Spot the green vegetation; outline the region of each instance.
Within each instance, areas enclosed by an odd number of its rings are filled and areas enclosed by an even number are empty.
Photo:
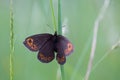
[[[67,29],[64,35],[65,36],[74,44],[74,50],[73,54],[69,55],[66,62],[64,66],[64,72],[61,74],[65,75],[65,80],[83,80],[85,77],[87,69],[92,46],[93,37],[94,31],[94,26],[102,7],[103,7],[104,1],[104,0],[88,0],[90,1],[82,0],[53,0],[53,12],[52,12],[50,5],[50,0],[13,0],[13,5],[14,23],[14,27],[12,27],[13,23],[11,24],[10,25],[10,21],[12,22],[13,18],[10,17],[10,1],[2,0],[0,0],[0,80],[10,80],[10,64],[11,64],[12,73],[14,73],[14,76],[12,76],[13,80],[58,80],[59,78],[56,79],[56,76],[59,77],[58,72],[58,67],[59,67],[56,60],[54,59],[51,63],[45,64],[40,62],[37,58],[37,54],[36,52],[32,52],[25,48],[23,44],[24,39],[29,36],[34,34],[45,33],[49,33],[54,34],[54,32],[58,27],[59,34],[62,34],[62,30],[60,30],[58,26],[62,27]],[[120,36],[120,9],[119,11],[120,5],[119,6],[120,1],[118,0],[115,0],[111,1],[106,9],[104,14],[98,26],[99,26],[97,34],[96,48],[91,71],[89,78],[89,80],[120,80],[120,75],[119,77],[120,71]],[[61,1],[61,10],[59,13],[58,1]],[[12,59],[10,57],[10,53],[12,53]],[[10,38],[10,34],[11,32],[12,36]],[[52,16],[53,13],[54,11],[54,16]],[[13,35],[13,31],[14,33],[14,38]],[[10,62],[12,61],[12,65]],[[55,20],[56,22],[53,21]]]

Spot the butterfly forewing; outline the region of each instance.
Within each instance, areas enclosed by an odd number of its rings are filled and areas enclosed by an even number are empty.
[[[33,51],[37,51],[43,46],[41,45],[45,45],[43,44],[48,41],[52,36],[53,38],[53,35],[51,34],[46,33],[44,34],[39,34],[27,37],[23,43],[24,43],[24,44],[29,50]]]
[[[57,41],[56,46],[57,52],[62,53],[66,56],[70,55],[73,51],[74,48],[71,42],[66,38],[64,36],[58,35],[57,37]]]
[[[57,54],[56,58],[59,64],[63,65],[66,61],[66,56],[67,56],[73,52],[73,46],[71,42],[66,38],[64,36],[58,35],[57,38],[55,50],[57,53]]]
[[[39,50],[38,56],[37,56],[40,61],[44,63],[48,63],[52,61],[54,58],[54,43],[53,38],[50,38]]]

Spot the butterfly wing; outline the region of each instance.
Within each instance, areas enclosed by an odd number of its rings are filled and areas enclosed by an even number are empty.
[[[74,49],[73,44],[65,37],[61,35],[58,35],[57,37],[57,41],[56,46],[57,50],[56,48],[57,52],[59,52],[64,53],[66,57],[67,56],[70,55],[73,51]]]
[[[54,55],[54,45],[53,38],[50,38],[39,50],[38,56],[37,56],[40,61],[44,63],[48,63],[52,61],[53,60],[55,56]]]
[[[66,56],[70,55],[73,51],[73,46],[71,42],[66,38],[64,36],[58,35],[57,38],[56,47],[55,52],[56,50],[57,54],[56,58],[59,64],[63,65],[66,61]]]
[[[23,43],[29,50],[33,51],[37,51],[43,46],[41,45],[45,45],[43,44],[50,39],[50,38],[54,36],[51,34],[46,33],[44,34],[39,34],[27,37]]]
[[[56,57],[57,62],[61,65],[62,65],[66,62],[66,58],[64,54],[59,52],[58,50]]]

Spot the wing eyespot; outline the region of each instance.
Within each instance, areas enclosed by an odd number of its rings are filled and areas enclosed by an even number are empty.
[[[33,39],[31,38],[29,38],[26,40],[28,45],[32,46],[33,44]]]
[[[37,50],[38,50],[38,47],[37,46],[33,44],[32,47],[32,49]]]
[[[70,43],[67,44],[67,45],[70,50],[72,48],[72,44]]]
[[[71,43],[69,43],[68,42],[67,47],[64,51],[65,55],[69,55],[69,54],[73,49],[73,47]]]

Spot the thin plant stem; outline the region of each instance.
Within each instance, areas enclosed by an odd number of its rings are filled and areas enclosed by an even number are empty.
[[[90,57],[89,61],[88,66],[85,77],[85,80],[88,80],[90,75],[93,63],[95,53],[97,42],[97,35],[100,22],[103,18],[107,8],[108,8],[110,0],[104,0],[104,3],[98,16],[95,22],[94,27],[93,38],[91,50]]]
[[[54,11],[52,0],[50,0],[50,6],[52,13],[52,21],[54,25],[54,31],[57,31],[56,20],[55,16]]]
[[[64,68],[64,66],[62,65],[60,65],[61,75],[61,79],[64,80],[65,80]]]
[[[14,32],[13,27],[14,29],[13,22],[13,4],[12,0],[10,0],[10,80],[13,80],[13,61],[14,47]]]
[[[62,35],[62,30],[61,17],[61,0],[58,0],[58,34]],[[61,74],[62,80],[65,80],[64,67],[63,65],[60,65]]]
[[[94,66],[93,65],[92,71],[94,71],[99,64],[109,55],[112,51],[120,47],[120,41],[117,42],[117,43],[113,45],[111,49],[105,53],[105,55],[98,60]]]
[[[62,31],[61,20],[61,2],[62,1],[58,0],[58,34],[62,35]],[[56,23],[56,19],[55,18],[53,5],[52,0],[50,0],[50,5],[52,13],[52,17],[54,26],[54,31],[57,31]],[[61,79],[64,80],[65,80],[64,70],[64,66],[62,65],[60,65],[61,75]]]
[[[61,0],[58,0],[58,34],[61,34],[62,36],[62,30],[61,17]]]

